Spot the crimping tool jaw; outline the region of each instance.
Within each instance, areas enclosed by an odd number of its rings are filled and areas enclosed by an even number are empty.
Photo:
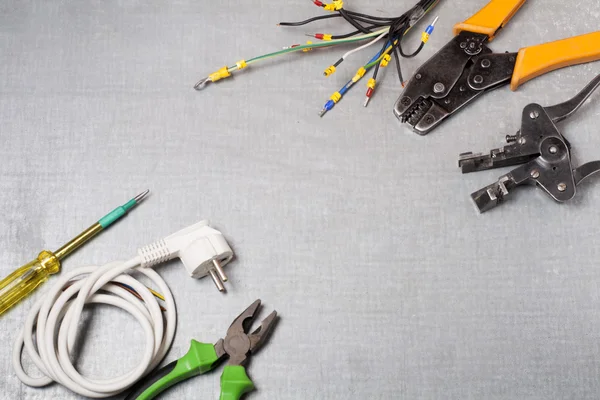
[[[482,213],[490,210],[503,202],[506,196],[510,193],[509,188],[511,186],[512,182],[509,176],[504,176],[498,180],[498,181],[475,192],[470,195],[479,212]]]
[[[481,189],[471,195],[479,211],[485,212],[502,203],[513,188],[526,184],[534,184],[542,189],[557,202],[566,202],[576,195],[577,187],[584,179],[600,171],[600,161],[591,162],[576,168],[572,166],[570,144],[557,128],[556,123],[573,115],[583,104],[595,89],[600,87],[600,74],[590,82],[582,91],[569,101],[550,107],[543,107],[537,104],[530,104],[523,109],[521,129],[515,136],[509,134],[506,138],[508,145],[502,148],[492,150],[489,154],[464,153],[460,155],[459,166],[464,173],[521,164],[509,173],[500,178],[499,181]]]
[[[510,82],[516,59],[516,53],[495,54],[485,45],[488,39],[487,35],[464,31],[459,34],[422,66],[417,71],[407,85],[394,107],[394,113],[401,122],[410,125],[415,133],[425,135],[434,129],[449,117],[481,95]]]

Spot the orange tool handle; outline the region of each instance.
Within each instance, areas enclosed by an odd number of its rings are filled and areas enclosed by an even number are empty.
[[[600,60],[600,31],[535,46],[520,49],[518,53],[516,63],[512,77],[511,84],[511,90],[515,90],[522,84],[545,73],[569,66]]]
[[[465,21],[454,26],[454,34],[457,35],[463,31],[484,34],[488,36],[490,42],[500,29],[506,25],[522,6],[526,0],[492,0],[487,5],[474,15]]]

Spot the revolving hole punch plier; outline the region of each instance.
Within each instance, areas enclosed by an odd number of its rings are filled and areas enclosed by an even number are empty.
[[[136,384],[125,400],[146,400],[153,399],[165,390],[178,383],[189,378],[211,371],[227,358],[229,358],[221,376],[221,389],[220,400],[238,400],[243,395],[253,390],[254,385],[247,375],[244,367],[250,355],[258,350],[267,339],[277,319],[277,314],[275,310],[263,320],[258,328],[250,334],[246,333],[253,321],[261,305],[261,301],[257,300],[237,317],[230,326],[224,339],[219,339],[216,344],[202,343],[192,340],[190,349],[183,357],[155,371]]]
[[[564,202],[573,198],[576,193],[576,187],[586,178],[600,170],[600,161],[593,161],[576,168],[573,167],[570,152],[571,147],[555,124],[574,114],[600,84],[600,74],[590,82],[582,91],[569,101],[549,107],[543,107],[537,104],[529,104],[523,109],[521,129],[514,135],[506,135],[507,146],[493,150],[488,154],[464,153],[460,155],[459,166],[465,173],[515,165],[523,164],[502,177],[496,182],[472,194],[472,198],[480,212],[488,211],[503,202],[507,195],[517,186],[527,184],[534,184],[541,188],[556,201]]]
[[[437,53],[419,68],[409,82],[394,107],[394,114],[404,123],[410,125],[417,134],[425,135],[442,123],[446,119],[483,94],[509,83],[512,90],[516,90],[521,84],[545,73],[568,66],[600,60],[600,31],[544,44],[520,49],[517,53],[494,53],[485,45],[509,22],[526,0],[493,0],[468,20],[454,26],[455,37]]]

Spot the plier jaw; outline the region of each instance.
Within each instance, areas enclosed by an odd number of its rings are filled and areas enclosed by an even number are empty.
[[[256,352],[264,343],[267,339],[275,324],[278,312],[274,311],[265,318],[261,323],[259,327],[249,334],[247,333],[255,318],[261,305],[261,300],[256,300],[243,312],[233,321],[227,332],[225,339],[220,340],[215,344],[215,348],[218,354],[222,352],[226,354],[229,358],[228,365],[244,365],[251,353]]]
[[[463,173],[467,173],[522,164],[495,182],[473,193],[471,197],[480,212],[485,212],[502,203],[515,187],[529,183],[538,186],[557,202],[565,202],[576,196],[576,188],[584,179],[600,170],[600,161],[596,161],[574,168],[571,159],[571,146],[555,124],[574,114],[600,85],[600,75],[595,78],[577,95],[569,101],[550,107],[543,107],[537,104],[530,104],[523,109],[521,129],[516,135],[509,135],[505,138],[509,144],[501,148],[493,149],[487,154],[464,153],[460,155],[459,165]]]
[[[262,321],[261,325],[249,335],[246,332],[257,314],[261,304],[261,300],[256,300],[232,322],[224,339],[219,339],[215,344],[203,343],[192,340],[190,348],[184,356],[159,369],[154,371],[134,385],[125,400],[151,400],[168,388],[186,379],[211,371],[229,357],[228,362],[221,377],[221,400],[238,400],[244,394],[254,389],[254,384],[247,375],[244,365],[247,361],[250,355],[258,350],[268,338],[277,320],[277,314],[275,310]]]

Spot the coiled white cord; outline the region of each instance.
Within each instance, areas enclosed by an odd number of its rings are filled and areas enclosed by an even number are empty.
[[[153,270],[142,266],[142,257],[138,256],[126,262],[113,262],[100,267],[94,266],[83,267],[64,274],[48,293],[36,302],[28,316],[25,325],[19,334],[13,349],[13,366],[20,380],[29,386],[38,387],[48,385],[54,381],[85,397],[100,398],[113,396],[128,388],[162,361],[171,345],[174,337],[176,324],[176,309],[172,294],[164,280]],[[122,376],[108,379],[94,379],[81,375],[75,368],[71,359],[73,347],[77,340],[77,329],[85,303],[108,304],[125,310],[136,318],[144,330],[146,343],[141,361],[137,367]],[[165,309],[164,318],[157,300],[145,285],[126,273],[135,271],[141,273],[151,280],[165,298]],[[32,377],[25,372],[22,365],[21,354],[23,346],[29,356],[44,375],[40,377]],[[110,282],[117,282],[130,286],[142,297],[143,302],[121,287]]]

